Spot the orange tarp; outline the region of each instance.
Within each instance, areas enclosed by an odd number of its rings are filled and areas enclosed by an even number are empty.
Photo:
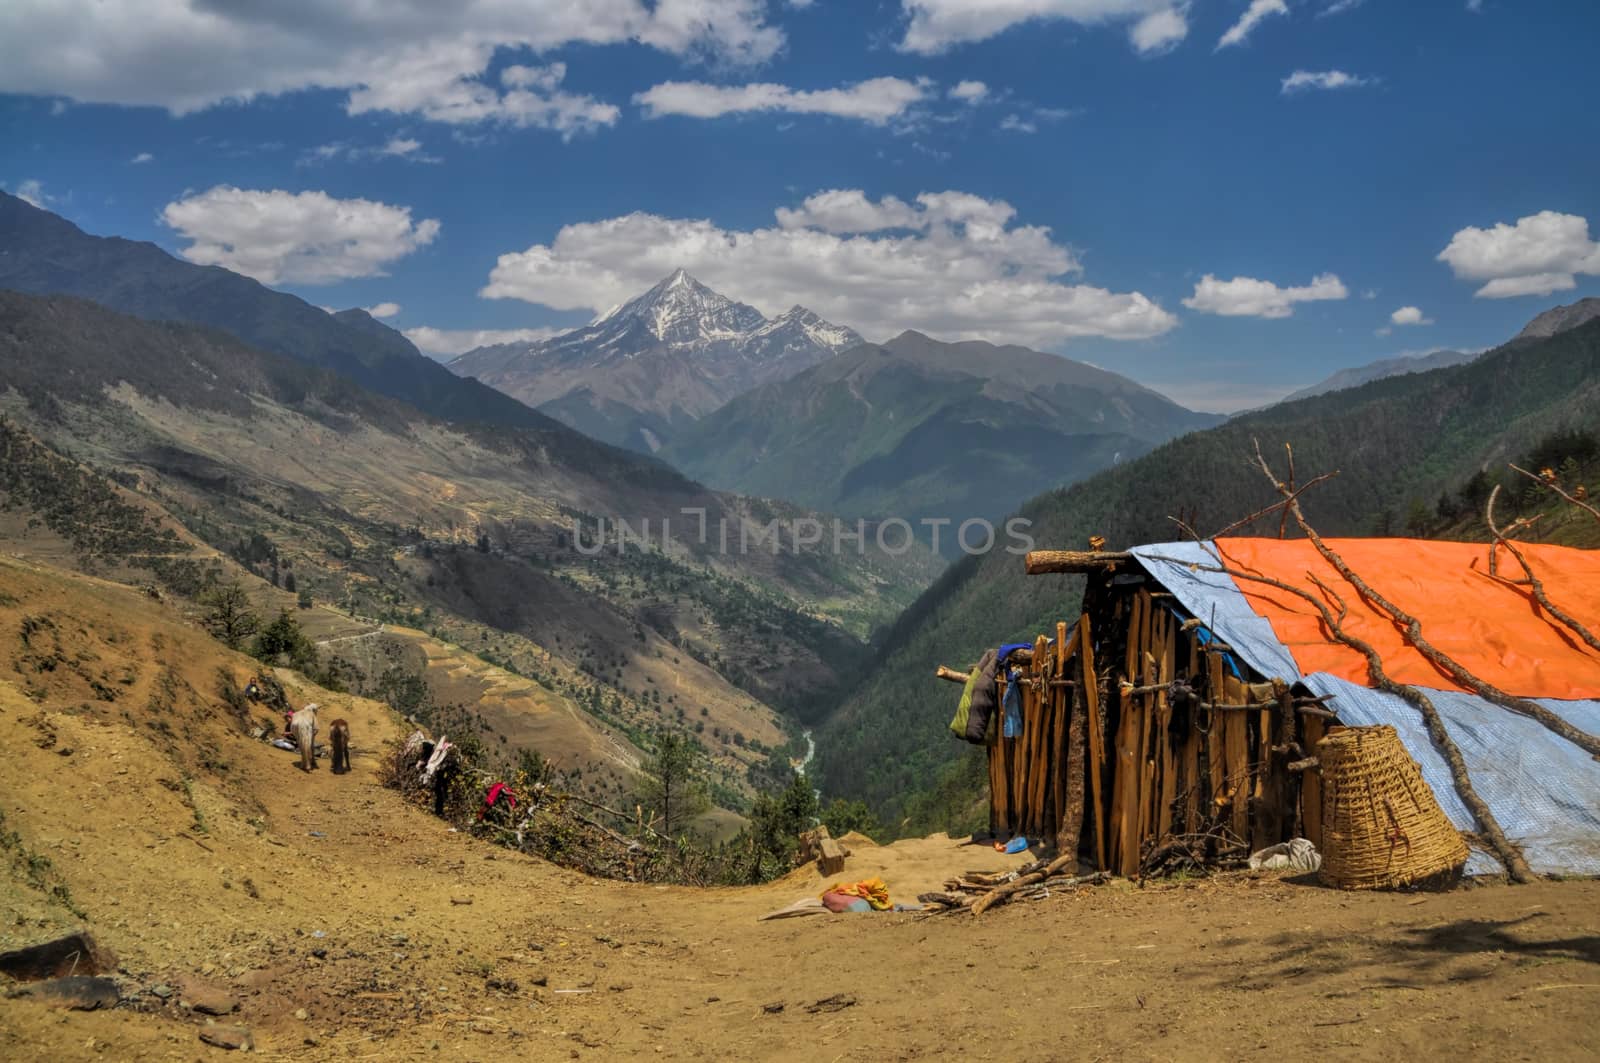
[[[1514,695],[1568,700],[1600,698],[1600,654],[1539,607],[1528,588],[1502,582],[1524,575],[1515,558],[1500,550],[1497,580],[1488,574],[1488,545],[1399,539],[1340,539],[1325,541],[1367,585],[1419,620],[1424,638],[1478,678]],[[1462,689],[1412,647],[1397,624],[1366,602],[1306,540],[1224,539],[1217,545],[1230,568],[1257,573],[1320,595],[1307,573],[1313,573],[1342,597],[1350,610],[1343,627],[1376,648],[1390,677],[1399,682],[1438,689]],[[1236,579],[1253,610],[1268,621],[1304,673],[1325,672],[1362,685],[1370,685],[1366,660],[1361,653],[1330,640],[1319,613],[1304,600],[1263,584]],[[1518,543],[1553,603],[1595,633],[1600,635],[1600,551]]]

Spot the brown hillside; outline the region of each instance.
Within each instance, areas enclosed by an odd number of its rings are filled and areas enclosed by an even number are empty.
[[[252,662],[223,650],[162,604],[115,585],[0,559],[0,807],[5,817],[0,875],[0,950],[82,925],[117,956],[124,1003],[107,1012],[59,1012],[25,999],[0,1004],[0,1059],[207,1059],[221,1054],[197,1040],[208,1019],[186,1007],[209,988],[239,1005],[216,1023],[247,1025],[266,1059],[1049,1059],[1103,1056],[1137,1043],[1157,1057],[1278,1059],[1310,1049],[1342,1059],[1487,1052],[1576,1059],[1600,1052],[1600,1037],[1589,1017],[1600,1000],[1600,886],[1590,882],[1489,888],[1438,895],[1339,895],[1263,874],[1135,890],[1123,884],[1007,907],[978,919],[884,914],[758,923],[757,916],[822,888],[811,869],[759,888],[700,891],[592,880],[460,835],[376,782],[377,746],[400,729],[380,706],[295,684],[294,698],[316,698],[353,722],[356,772],[300,774],[293,756],[249,738],[215,689],[219,668],[241,676]],[[857,840],[847,875],[883,874],[898,901],[966,867],[1003,868],[1006,858],[936,837],[880,849]],[[810,1010],[842,993],[841,1010]]]

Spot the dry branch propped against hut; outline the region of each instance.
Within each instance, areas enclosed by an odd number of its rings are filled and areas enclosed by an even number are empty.
[[[1249,852],[1300,834],[1323,846],[1322,793],[1314,753],[1318,740],[1339,724],[1391,724],[1455,829],[1476,834],[1489,817],[1508,839],[1501,854],[1540,873],[1600,874],[1600,765],[1575,743],[1515,707],[1528,700],[1581,736],[1600,734],[1600,656],[1530,597],[1526,588],[1488,575],[1486,545],[1390,540],[1320,541],[1415,621],[1408,630],[1351,584],[1307,541],[1275,538],[1143,545],[1124,552],[1038,551],[1027,560],[1032,573],[1071,572],[1088,576],[1082,614],[1069,632],[1059,624],[1054,650],[1031,652],[1020,677],[1024,724],[1017,738],[997,738],[989,748],[992,830],[1052,839],[1091,867],[1125,875],[1243,862]],[[1519,543],[1520,550],[1568,613],[1590,627],[1600,626],[1600,553]],[[1417,709],[1402,696],[1374,689],[1367,656],[1329,631],[1330,616],[1357,644],[1375,647],[1395,690],[1423,696],[1461,770],[1454,776]],[[1406,637],[1419,628],[1432,648],[1509,698],[1491,701],[1457,680]],[[1500,862],[1474,852],[1468,873],[1495,873]],[[1455,784],[1468,774],[1485,782],[1464,801]]]

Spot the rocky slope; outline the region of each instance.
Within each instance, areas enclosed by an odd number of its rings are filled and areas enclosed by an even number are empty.
[[[1588,297],[1569,305],[1558,306],[1543,312],[1530,321],[1518,335],[1517,339],[1545,338],[1580,326],[1600,316],[1600,298]]]

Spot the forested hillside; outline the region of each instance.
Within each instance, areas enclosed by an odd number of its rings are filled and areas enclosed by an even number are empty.
[[[1249,463],[1255,439],[1282,470],[1284,444],[1292,444],[1300,482],[1327,471],[1340,474],[1303,496],[1304,509],[1317,528],[1330,535],[1467,535],[1493,481],[1510,486],[1504,516],[1540,504],[1538,492],[1506,469],[1508,460],[1567,466],[1568,477],[1595,479],[1594,435],[1600,434],[1600,320],[1548,338],[1515,340],[1468,364],[1395,378],[1259,411],[1168,443],[1142,458],[1071,487],[1040,495],[1021,508],[1040,547],[1086,548],[1090,535],[1104,535],[1109,548],[1183,537],[1169,516],[1181,516],[1207,535],[1273,500],[1271,489]],[[980,758],[944,729],[954,707],[953,687],[931,678],[937,664],[966,667],[988,646],[1051,628],[1057,619],[1075,617],[1079,587],[1070,577],[1025,577],[1021,557],[999,552],[956,563],[881,639],[875,664],[819,734],[819,757],[828,793],[867,799],[885,820],[911,832],[941,825],[972,810],[981,782]],[[1574,529],[1554,518],[1537,523],[1534,535],[1576,541]]]
[[[1127,461],[1184,432],[1217,424],[1219,416],[1192,412],[1125,377],[1057,355],[981,342],[944,343],[911,330],[881,345],[860,345],[792,377],[746,393],[682,432],[660,455],[703,483],[856,517],[944,518],[953,524],[943,540],[946,556],[957,556],[954,528],[969,517],[996,520],[1045,487],[1074,482],[1121,461]]]

